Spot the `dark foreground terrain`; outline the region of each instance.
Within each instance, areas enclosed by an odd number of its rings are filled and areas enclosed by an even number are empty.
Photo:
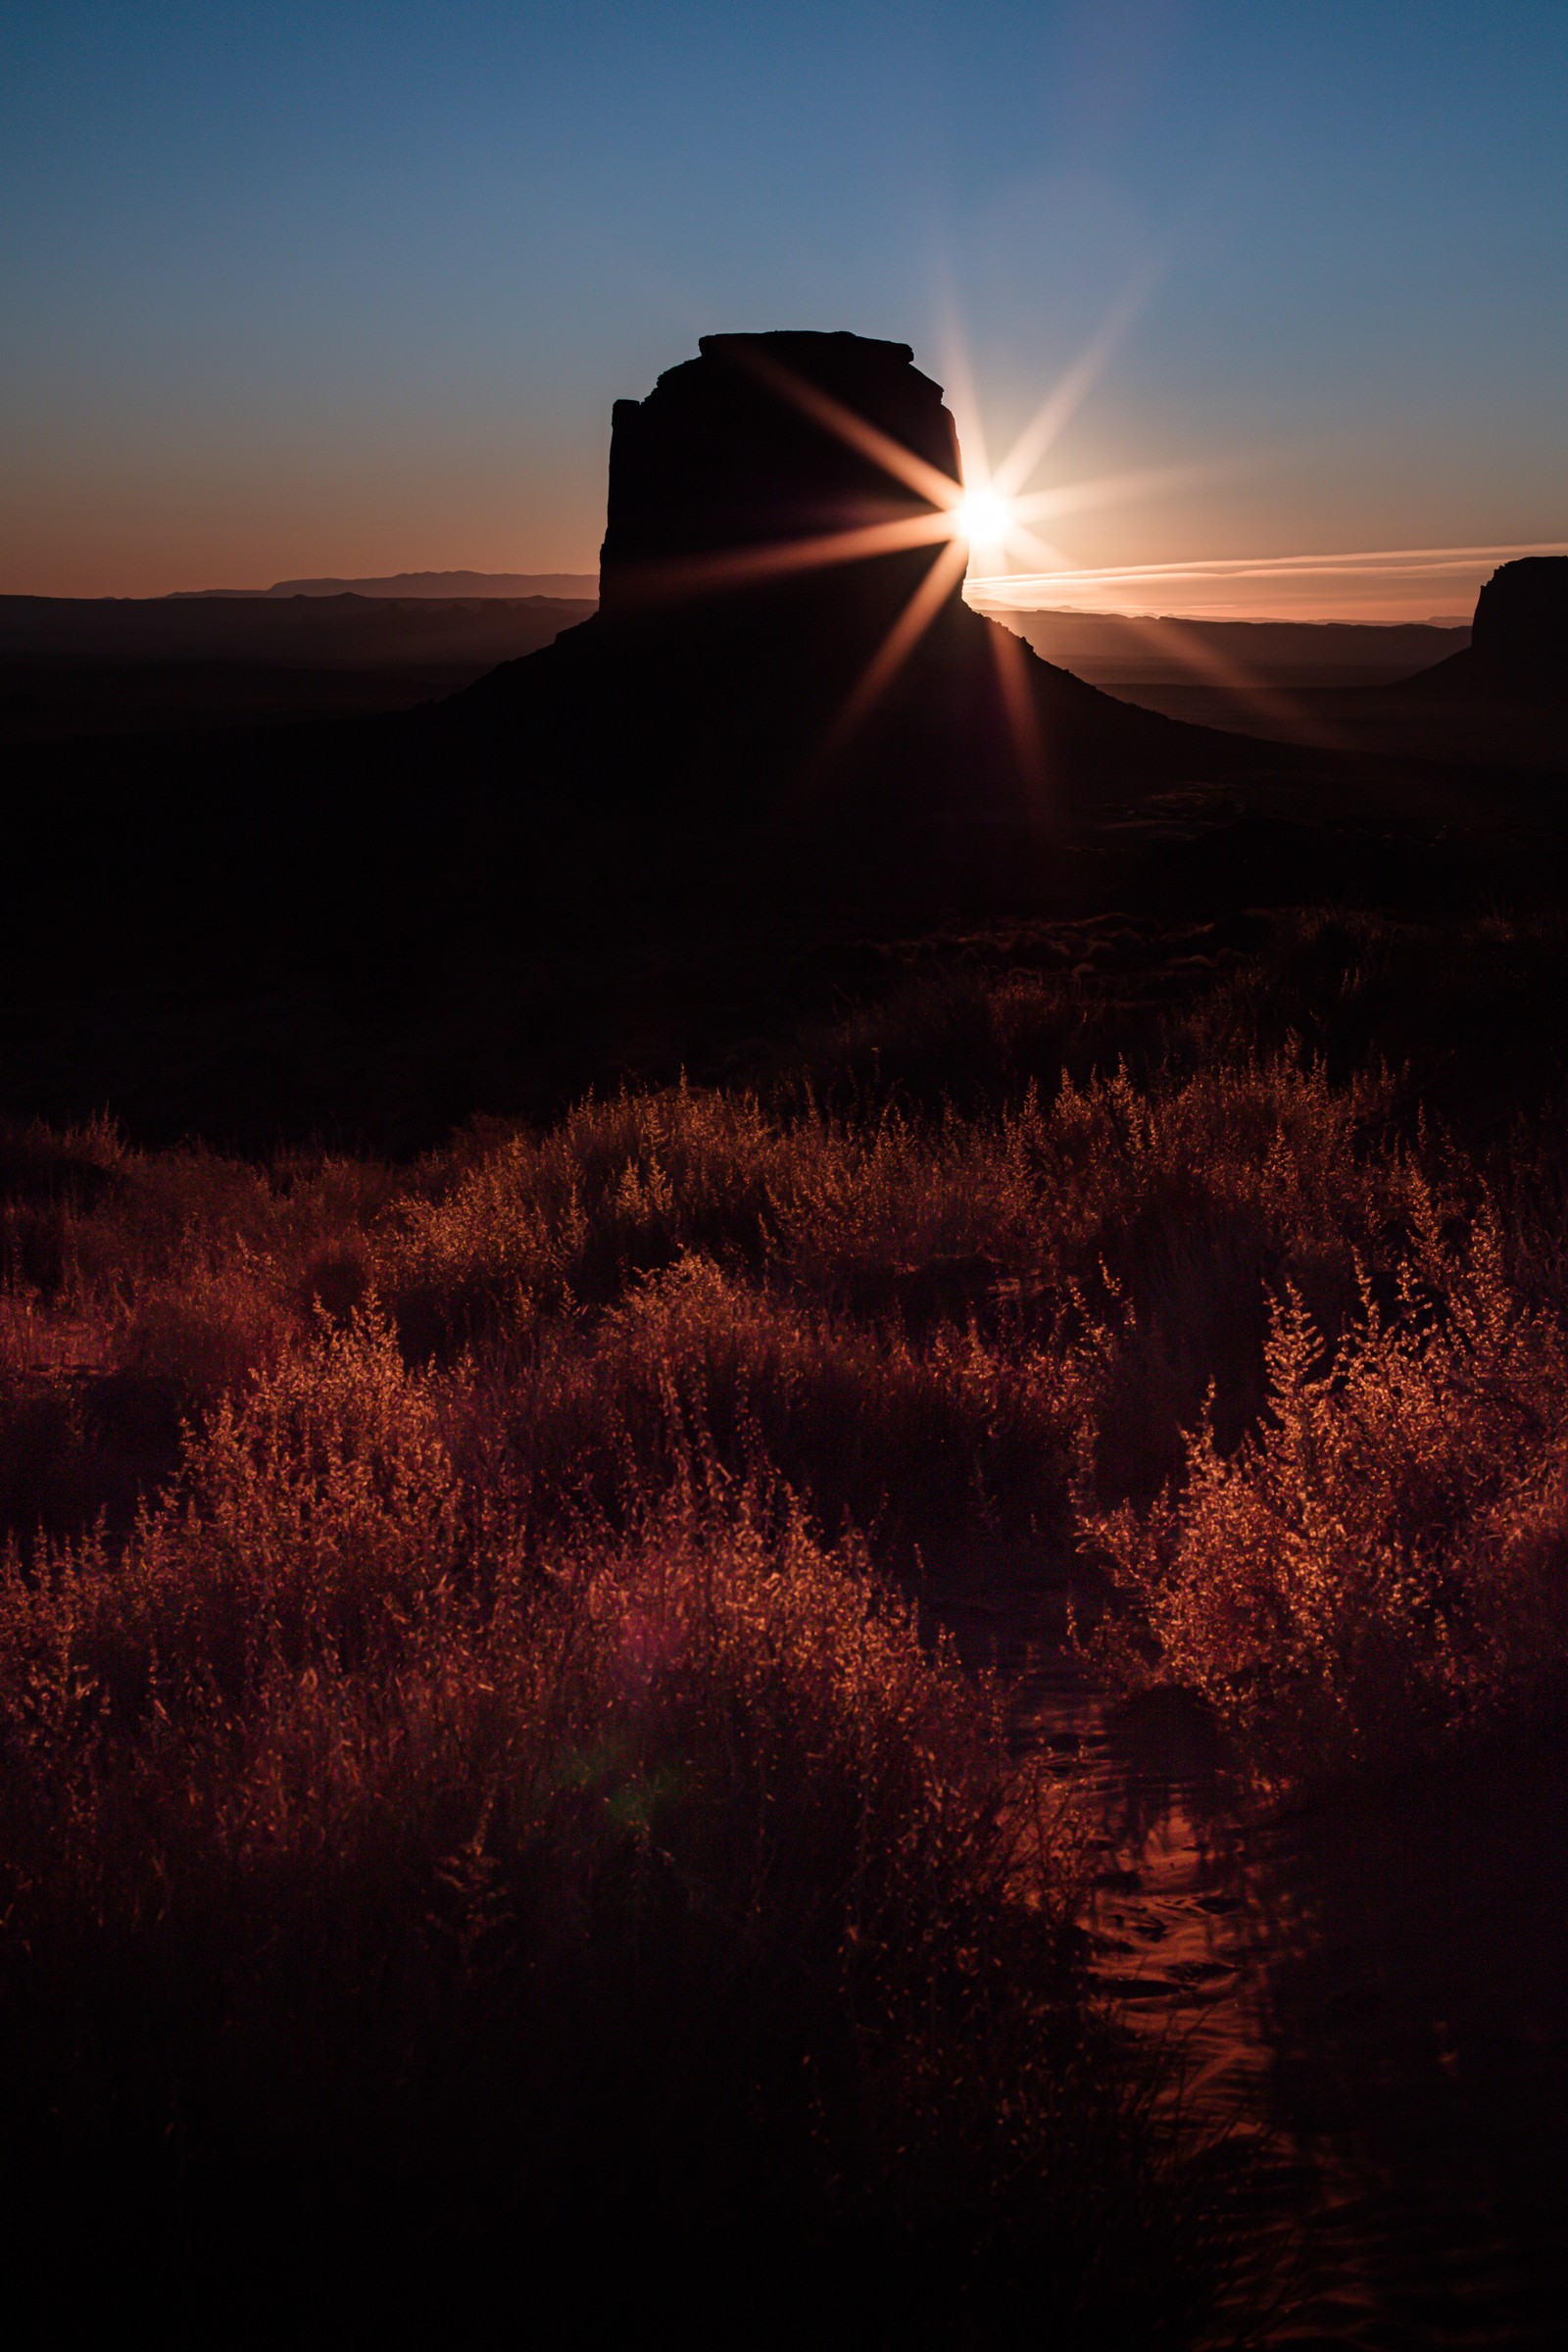
[[[1561,776],[1568,771],[1568,715],[1562,703],[1542,704],[1513,697],[1445,691],[1447,682],[1436,671],[1370,685],[1343,673],[1331,681],[1212,680],[1124,678],[1107,689],[1119,697],[1181,721],[1208,728],[1227,728],[1286,744],[1464,767],[1495,767]]]
[[[307,1150],[257,1159],[22,1125],[7,1140],[0,1501],[14,1537],[0,1614],[8,2268],[14,2283],[190,2319],[248,2276],[261,2319],[487,2297],[522,2268],[542,2337],[611,2341],[655,2294],[679,2301],[699,2341],[876,2334],[1014,2343],[1045,2305],[1060,2341],[1222,2341],[1237,2318],[1361,2342],[1550,2341],[1562,2202],[1562,1849],[1545,1778],[1565,1696],[1562,1170],[1556,1055],[1518,1016],[1562,971],[1556,921],[1300,910],[1189,925],[1184,960],[1136,918],[930,941],[900,983],[776,1060],[765,1082],[631,1090],[552,1120],[481,1124],[413,1163]]]
[[[0,596],[0,748],[144,733],[156,736],[260,723],[360,716],[401,710],[453,694],[504,662],[533,652],[593,612],[593,598],[323,594],[301,593],[146,599],[69,599]]]
[[[5,2198],[12,2295],[196,2328],[241,2278],[259,2329],[481,2307],[525,2277],[524,2334],[602,2344],[667,2304],[698,2342],[838,2340],[1065,2342],[1550,2340],[1564,2212],[1563,1848],[1547,1788],[1568,1667],[1568,1280],[1563,1261],[1561,785],[1535,777],[1181,740],[1176,781],[1111,775],[1003,897],[909,866],[802,876],[670,817],[580,817],[425,720],[416,741],[383,724],[38,753],[8,881],[0,1395]]]
[[[16,765],[1,935],[0,1108],[67,1123],[106,1112],[149,1144],[194,1136],[254,1152],[307,1143],[404,1153],[433,1145],[472,1113],[548,1115],[593,1084],[765,1076],[804,1029],[918,972],[983,967],[1010,955],[1044,972],[1125,975],[1152,997],[1189,987],[1220,958],[1247,954],[1289,909],[1328,907],[1441,925],[1502,909],[1533,920],[1560,900],[1562,783],[1551,774],[1320,755],[1172,728],[1191,774],[1166,779],[1111,768],[1077,820],[967,884],[891,834],[840,865],[820,835],[719,828],[680,805],[581,811],[561,794],[528,793],[511,758],[476,758],[471,734],[451,721],[416,720],[40,749]],[[1452,990],[1439,954],[1432,980],[1498,1081],[1547,1015],[1544,996],[1519,1000],[1501,1019]]]

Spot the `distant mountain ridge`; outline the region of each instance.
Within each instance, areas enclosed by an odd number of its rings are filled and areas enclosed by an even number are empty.
[[[1173,683],[1302,686],[1389,682],[1429,668],[1469,645],[1470,624],[1213,620],[1174,615],[1152,617],[1045,609],[1021,610],[987,601],[978,608],[1025,639],[1042,658],[1099,685]]]
[[[1220,727],[1283,743],[1382,756],[1560,774],[1568,772],[1568,556],[1518,558],[1500,566],[1481,589],[1471,628],[1311,626],[1161,621],[1121,624],[1141,632],[1149,651],[1135,655],[1143,674],[1116,679],[1114,672],[1081,658],[1073,665],[1138,705],[1191,724]],[[1382,665],[1378,641],[1391,653],[1458,640],[1455,649],[1400,676]],[[1337,668],[1320,671],[1301,664],[1302,642],[1316,635],[1340,653]],[[1033,613],[1011,617],[1040,646],[1039,624],[1069,616]]]
[[[599,589],[598,573],[493,574],[467,570],[403,572],[395,575],[361,578],[322,577],[279,581],[265,589],[211,589],[173,592],[166,601],[192,601],[204,599],[323,597],[349,594],[367,597],[446,601],[484,598],[514,600],[531,597],[572,600],[597,600]]]
[[[593,615],[596,600],[541,597],[392,598],[346,594],[329,597],[234,596],[94,600],[0,597],[0,742],[361,714],[403,709],[460,691],[496,665],[537,650]]]

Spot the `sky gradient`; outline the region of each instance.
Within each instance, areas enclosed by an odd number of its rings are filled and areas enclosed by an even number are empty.
[[[908,340],[996,458],[1097,337],[1103,361],[1031,483],[1154,476],[1039,525],[1072,570],[1141,573],[1040,597],[1146,610],[1416,616],[1465,612],[1497,552],[1568,539],[1568,6],[1110,1],[1091,5],[534,6],[52,2],[0,12],[0,593],[128,594],[419,568],[593,570],[602,530],[611,401],[643,393],[708,330],[829,326]],[[1478,551],[1436,567],[1192,572],[1194,564],[1429,550]]]

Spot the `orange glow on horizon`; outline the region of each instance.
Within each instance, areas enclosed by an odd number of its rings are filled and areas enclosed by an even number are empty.
[[[1568,541],[1261,558],[1211,558],[1146,565],[1062,566],[1029,572],[970,573],[965,590],[971,604],[994,611],[1062,610],[1126,617],[1383,623],[1428,619],[1438,603],[1470,609],[1485,578],[1500,564],[1526,556],[1568,554]]]

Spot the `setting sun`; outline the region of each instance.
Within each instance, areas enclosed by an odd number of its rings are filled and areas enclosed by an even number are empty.
[[[987,485],[967,490],[956,513],[955,520],[961,535],[972,543],[984,547],[1003,547],[1008,538],[1016,518],[1013,502]]]

